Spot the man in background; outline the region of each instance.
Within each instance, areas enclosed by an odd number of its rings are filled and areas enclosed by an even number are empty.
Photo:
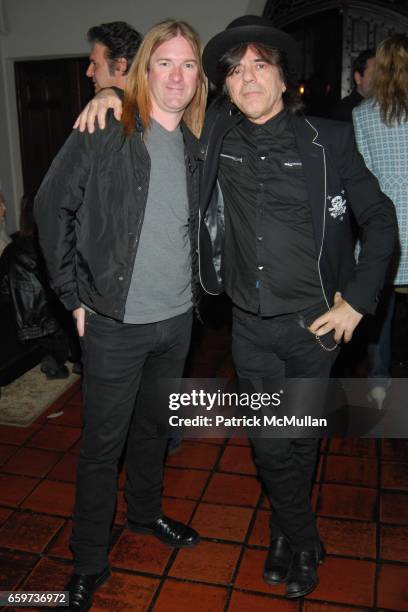
[[[0,255],[11,240],[8,234],[6,226],[6,215],[7,209],[4,196],[0,191]]]
[[[375,63],[375,49],[368,49],[361,52],[354,61],[353,70],[353,77],[355,85],[351,93],[336,104],[331,111],[331,118],[340,121],[352,122],[352,110],[363,100],[370,96],[370,87],[371,79]]]
[[[138,49],[142,40],[142,35],[130,25],[124,22],[118,21],[104,24],[90,28],[87,34],[88,40],[91,45],[90,62],[87,70],[86,75],[93,80],[96,94],[101,89],[107,87],[117,87],[124,90],[129,68]]]

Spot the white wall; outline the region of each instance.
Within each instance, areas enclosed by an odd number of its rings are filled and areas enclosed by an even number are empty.
[[[17,228],[18,206],[23,190],[14,77],[14,60],[65,57],[87,54],[89,49],[86,40],[86,32],[92,26],[100,23],[119,20],[127,21],[143,33],[156,22],[168,17],[185,19],[199,31],[204,43],[236,17],[245,14],[261,14],[266,0],[232,0],[225,2],[218,0],[30,0],[0,0],[0,152],[0,189],[4,191],[9,206],[8,221],[9,230],[13,232]]]

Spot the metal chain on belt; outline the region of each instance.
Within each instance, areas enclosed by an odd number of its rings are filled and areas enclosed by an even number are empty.
[[[337,349],[339,345],[336,342],[335,345],[331,347],[327,347],[322,341],[319,336],[315,334],[315,338],[318,343],[322,349],[329,352],[333,351]]]

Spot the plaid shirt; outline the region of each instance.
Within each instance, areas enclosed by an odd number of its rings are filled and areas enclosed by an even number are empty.
[[[357,144],[367,166],[376,176],[382,190],[393,202],[395,206],[398,220],[399,230],[400,254],[395,276],[391,281],[395,285],[408,285],[408,121],[388,126],[382,122],[378,107],[370,101],[365,101],[353,110],[353,120]]]

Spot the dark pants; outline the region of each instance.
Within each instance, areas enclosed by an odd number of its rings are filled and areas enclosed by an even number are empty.
[[[324,350],[307,327],[316,318],[325,311],[324,305],[318,305],[300,313],[264,318],[233,308],[233,357],[240,382],[248,388],[248,384],[258,393],[279,389],[285,378],[328,378],[338,351]],[[319,440],[312,438],[284,438],[253,437],[251,441],[259,474],[272,505],[271,524],[271,536],[286,535],[294,551],[312,549],[318,538],[315,518],[310,501],[311,486],[316,463]],[[323,410],[325,390],[320,384],[320,398],[314,395],[313,413]],[[331,333],[321,338],[327,349],[335,346]],[[289,405],[285,408],[288,414],[299,414],[299,406]],[[293,403],[308,400],[301,394],[293,392]],[[303,406],[303,412],[307,415],[307,406]],[[316,405],[320,400],[321,406]]]
[[[188,313],[160,322],[142,325],[125,324],[93,313],[86,313],[86,330],[82,340],[84,369],[83,394],[84,426],[77,475],[76,495],[71,543],[74,554],[76,572],[87,574],[97,573],[108,565],[108,552],[110,531],[115,509],[117,488],[118,464],[127,439],[126,467],[127,479],[125,490],[129,519],[143,523],[154,521],[162,515],[161,502],[164,457],[168,439],[167,430],[157,424],[157,383],[159,378],[178,378],[182,376],[190,341],[192,314]]]
[[[391,369],[391,347],[392,327],[395,308],[395,294],[393,286],[387,286],[381,293],[380,300],[375,315],[367,319],[367,340],[368,375],[370,387],[382,386],[385,388],[390,385]]]

